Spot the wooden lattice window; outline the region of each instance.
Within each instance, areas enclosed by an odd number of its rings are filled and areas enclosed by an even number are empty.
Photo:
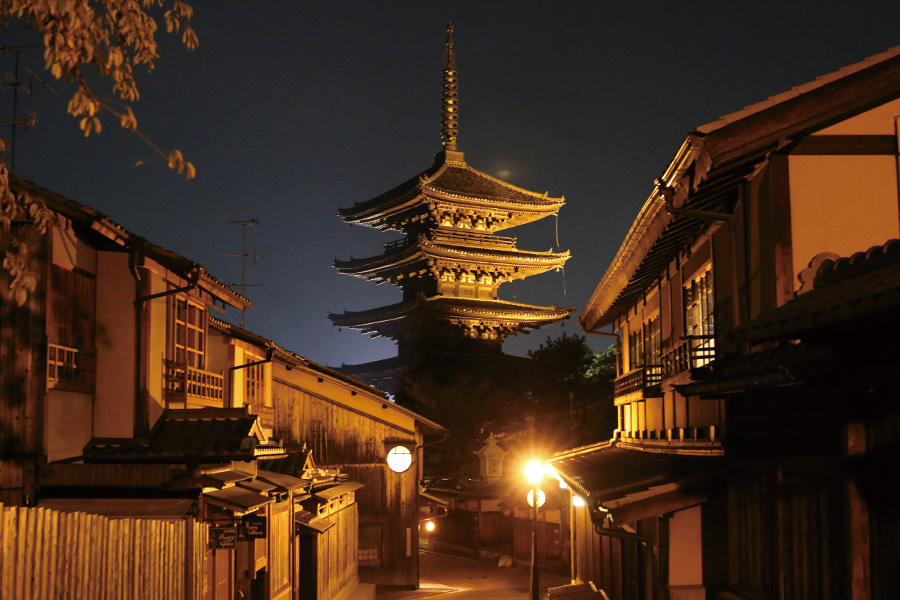
[[[714,315],[713,274],[710,263],[684,286],[685,333],[691,340],[691,351],[693,366],[698,367],[710,362],[714,356]]]
[[[174,358],[176,364],[201,369],[205,367],[207,313],[206,307],[186,298],[176,298],[174,302]]]
[[[243,369],[245,376],[245,402],[249,404],[263,405],[265,400],[265,364],[257,364]],[[263,357],[258,357],[248,353],[246,356],[246,363],[252,363],[262,361]]]
[[[72,269],[53,264],[51,272],[50,299],[47,320],[48,361],[47,368],[48,385],[52,387],[69,387],[73,389],[88,389],[93,385],[94,373],[95,343],[94,329],[95,319],[96,284],[94,276],[78,269]]]

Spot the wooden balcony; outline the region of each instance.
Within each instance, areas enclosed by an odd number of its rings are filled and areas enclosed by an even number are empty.
[[[666,379],[686,371],[704,366],[715,358],[715,341],[713,335],[698,335],[694,336],[686,336],[676,345],[664,353],[662,357],[662,378]]]
[[[73,391],[92,391],[94,386],[96,357],[92,354],[84,352],[78,349],[48,342],[47,359],[47,383],[48,389],[63,389]]]
[[[642,397],[646,398],[651,397],[661,397],[662,393],[660,387],[662,376],[661,365],[644,365],[638,367],[614,380],[614,397],[617,399],[634,394],[638,394]]]
[[[172,402],[183,402],[196,404],[204,406],[219,407],[224,407],[224,376],[220,373],[216,373],[177,364],[167,361],[165,367],[165,378],[167,401]]]

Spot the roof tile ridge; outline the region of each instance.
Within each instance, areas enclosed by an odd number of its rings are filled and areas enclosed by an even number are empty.
[[[828,73],[816,77],[810,81],[793,86],[789,89],[770,96],[760,101],[745,106],[738,110],[727,113],[710,122],[697,127],[696,131],[707,134],[766,109],[823,87],[828,84],[887,61],[900,55],[900,45],[889,48],[885,51],[865,58],[850,65],[846,65]]]
[[[458,164],[451,165],[463,169],[485,178],[511,190],[541,199],[549,201],[555,201],[565,203],[565,196],[553,197],[546,190],[543,194],[520,187],[488,174],[473,167],[466,163]]]

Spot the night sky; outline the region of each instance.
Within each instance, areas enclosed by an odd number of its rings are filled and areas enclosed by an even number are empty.
[[[179,148],[198,170],[195,181],[182,181],[137,138],[119,131],[114,120],[106,117],[102,134],[85,139],[64,107],[73,90],[67,83],[50,81],[60,96],[39,88],[34,99],[19,96],[19,110],[37,112],[38,126],[18,133],[14,168],[20,176],[103,212],[127,229],[199,263],[223,282],[241,284],[241,262],[223,254],[241,252],[242,227],[229,221],[259,219],[258,226],[246,228],[247,251],[264,257],[247,265],[245,294],[256,304],[245,316],[245,327],[319,363],[336,366],[393,356],[395,344],[331,326],[327,313],[372,308],[400,301],[400,289],[336,274],[332,260],[375,255],[400,235],[345,225],[336,210],[372,198],[429,167],[440,148],[441,69],[448,21],[454,24],[460,88],[460,147],[469,165],[521,187],[568,199],[559,216],[500,233],[518,237],[520,249],[546,250],[557,246],[573,253],[565,269],[500,287],[502,299],[535,304],[575,305],[578,316],[658,178],[688,133],[704,123],[900,44],[900,2],[732,2],[697,0],[691,2],[371,1],[316,2],[223,0],[192,3],[199,48],[190,53],[164,32],[159,35],[161,57],[152,73],[139,73],[140,100],[134,107],[141,130],[162,148]],[[563,325],[511,338],[504,349],[521,355],[553,335],[581,333],[574,317]],[[21,64],[42,72],[42,49],[22,53]],[[5,87],[0,97],[1,120],[12,117],[12,93]],[[0,73],[13,71],[12,57],[0,53]],[[607,339],[588,336],[595,351],[607,347]],[[0,44],[26,41],[5,31]],[[109,96],[106,84],[94,90]]]

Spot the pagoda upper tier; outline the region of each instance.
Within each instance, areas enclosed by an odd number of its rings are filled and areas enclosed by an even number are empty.
[[[505,337],[566,319],[573,311],[573,307],[537,306],[493,299],[429,297],[419,294],[414,299],[396,304],[364,311],[346,311],[342,314],[330,313],[329,317],[335,325],[391,339],[400,342],[417,336],[430,337],[433,332],[430,328],[437,324],[448,326],[457,331],[464,332],[465,337],[482,340],[502,341]]]
[[[494,236],[484,232],[441,229],[408,237],[385,245],[385,254],[370,258],[335,261],[335,265],[340,273],[378,282],[388,282],[403,286],[412,279],[422,279],[429,282],[437,282],[437,289],[423,290],[427,293],[453,293],[452,287],[463,285],[477,286],[480,292],[484,289],[492,291],[487,297],[496,298],[496,287],[503,283],[563,267],[570,256],[570,252],[536,251],[523,251],[515,248],[516,238]],[[484,293],[477,293],[477,297],[485,297]]]
[[[462,230],[491,233],[531,222],[556,213],[566,203],[563,197],[556,198],[523,189],[486,174],[467,165],[462,152],[446,150],[438,154],[434,165],[419,175],[372,199],[338,211],[343,221],[383,230],[394,230],[408,233],[436,227],[446,227]]]

